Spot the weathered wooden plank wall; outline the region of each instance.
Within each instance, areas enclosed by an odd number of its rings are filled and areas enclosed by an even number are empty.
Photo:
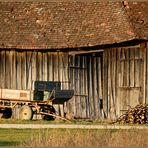
[[[125,112],[125,110],[129,109],[129,107],[133,107],[140,103],[144,103],[148,102],[147,90],[147,73],[148,75],[147,66],[147,56],[148,58],[146,46],[142,44],[141,47],[137,48],[122,48],[108,49],[104,50],[103,71],[103,95],[104,107],[104,111],[108,118],[109,118],[113,119],[118,117]]]
[[[62,89],[68,89],[68,84],[64,82],[69,82],[68,69],[68,54],[64,54],[58,55],[58,53],[45,52],[33,51],[19,51],[5,50],[1,50],[0,53],[0,88],[17,89],[34,89],[34,83],[32,83],[36,80],[49,81],[60,81],[65,83],[62,83]],[[57,111],[62,110],[59,112],[63,115],[64,113],[63,106],[59,105],[55,105]]]
[[[70,100],[63,105],[56,105],[56,110],[62,115],[64,115],[64,112],[73,113],[76,118],[99,118],[102,114],[99,104],[100,99],[103,99],[103,110],[106,116],[112,119],[117,117],[121,115],[126,110],[131,106],[132,107],[140,103],[148,103],[148,98],[147,91],[148,93],[147,81],[148,69],[147,71],[148,59],[147,61],[148,55],[147,49],[148,45],[142,43],[140,48],[123,48],[105,49],[103,53],[103,57],[96,53],[92,53],[72,56],[66,53],[56,52],[24,51],[0,50],[0,88],[21,89],[33,89],[33,81],[37,80],[58,81],[62,81],[62,89],[75,89],[75,96]]]
[[[0,88],[17,89],[34,89],[34,84],[32,83],[36,80],[49,81],[62,81],[62,89],[75,89],[75,95],[73,98],[63,105],[55,105],[56,110],[63,116],[64,112],[73,113],[76,118],[98,118],[100,114],[99,101],[100,97],[102,100],[102,78],[101,57],[96,54],[92,55],[93,54],[87,55],[81,55],[70,56],[66,53],[56,52],[24,51],[0,50]]]
[[[57,54],[53,53],[47,53],[32,51],[23,52],[7,51],[1,51],[0,54],[0,75],[1,81],[0,86],[1,88],[24,89],[32,89],[33,85],[33,81],[38,80],[45,80],[54,81],[62,81],[68,82],[68,55],[64,54],[59,56],[59,60]],[[62,86],[64,90],[68,85],[67,84],[63,85]],[[59,62],[60,64],[60,69],[59,66]]]
[[[71,56],[70,59],[69,67],[70,71],[70,79],[71,83],[70,84],[70,88],[75,90],[75,95],[73,98],[73,102],[70,104],[75,105],[71,108],[73,108],[74,114],[75,114],[77,118],[99,118],[100,114],[99,99],[102,99],[102,78],[101,57],[94,55],[84,55],[79,56],[81,55],[77,56]]]

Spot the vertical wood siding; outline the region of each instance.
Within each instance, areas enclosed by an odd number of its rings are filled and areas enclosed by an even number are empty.
[[[67,102],[63,105],[56,105],[55,107],[58,112],[63,116],[64,112],[73,113],[76,118],[98,118],[103,116],[102,111],[104,112],[107,117],[112,119],[118,117],[127,110],[129,106],[133,107],[140,103],[148,103],[148,95],[147,78],[148,72],[147,67],[148,63],[147,56],[148,58],[147,45],[143,44],[138,48],[123,48],[105,49],[103,53],[103,57],[96,53],[91,54],[70,56],[66,53],[56,52],[25,51],[20,52],[16,51],[0,50],[0,88],[21,89],[34,89],[33,83],[35,80],[54,81],[62,81],[62,89],[74,89],[75,93],[74,97]],[[104,109],[100,108],[100,103],[103,98],[103,108]]]
[[[102,74],[101,61],[102,61],[100,56],[84,55],[79,56],[77,55],[78,56],[73,56],[69,57],[70,62],[69,63],[69,68],[70,84],[70,88],[75,90],[75,95],[71,101],[71,108],[77,118],[99,118],[100,114],[100,111],[99,100],[102,99]]]
[[[55,53],[53,54],[48,52],[44,53],[45,52],[28,51],[24,52],[8,51],[0,51],[0,77],[1,81],[0,86],[1,88],[18,89],[33,89],[34,86],[33,83],[36,80],[48,81],[46,80],[53,81],[62,81],[68,82],[68,55],[64,54],[63,54],[58,57]],[[62,85],[63,90],[64,89],[68,86],[65,84],[66,85]]]
[[[122,114],[130,107],[133,107],[140,103],[144,103],[148,102],[147,91],[147,76],[148,72],[147,71],[147,53],[146,46],[141,45],[141,47],[137,48],[125,48],[109,49],[104,51],[103,68],[103,95],[104,107],[104,111],[108,118],[112,118],[111,119],[119,117]]]
[[[76,118],[98,118],[100,114],[99,115],[100,110],[98,102],[101,97],[102,99],[102,84],[101,57],[97,56],[88,55],[74,56],[68,56],[68,54],[59,52],[51,52],[29,51],[16,51],[0,50],[0,88],[17,89],[34,89],[34,81],[38,80],[45,81],[62,81],[61,89],[75,89],[75,96],[63,105],[54,105],[57,111],[63,116],[64,112],[73,113]]]

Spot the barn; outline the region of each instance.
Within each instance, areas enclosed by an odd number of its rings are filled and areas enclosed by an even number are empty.
[[[148,102],[148,88],[147,84],[148,78],[148,15],[148,2],[104,1],[93,1],[89,2],[81,1],[18,1],[13,2],[9,1],[4,2],[0,2],[0,77],[0,88],[15,89],[21,89],[25,90],[34,89],[34,81],[60,81],[62,89],[73,89],[75,93],[71,99],[63,104],[56,104],[54,105],[58,113],[62,116],[66,113],[72,113],[75,118],[92,119],[106,118],[113,119],[118,117],[131,106],[132,107],[140,103],[144,104]]]

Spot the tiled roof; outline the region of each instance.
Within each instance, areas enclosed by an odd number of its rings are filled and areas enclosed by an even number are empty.
[[[142,4],[139,6],[143,8],[142,9],[132,3],[128,5],[132,7],[127,10],[122,2],[106,1],[92,2],[72,1],[62,2],[58,1],[46,2],[28,1],[26,2],[0,2],[0,48],[8,48],[31,49],[47,49],[70,48],[85,47],[92,46],[109,44],[118,43],[135,39],[148,39],[147,35],[145,31],[148,27],[137,24],[137,16],[141,21],[141,18],[144,19],[144,23],[147,23],[148,15],[140,11],[148,8]],[[131,11],[132,8],[135,11]],[[136,12],[136,15],[133,14]]]
[[[127,10],[129,17],[129,18],[132,23],[132,25],[134,29],[134,31],[138,38],[145,39],[147,39],[148,41],[148,2],[129,2],[128,5],[129,5],[129,9],[127,9]]]

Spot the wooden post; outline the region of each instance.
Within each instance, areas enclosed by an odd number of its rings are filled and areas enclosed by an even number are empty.
[[[147,102],[147,45],[145,42],[144,53],[144,60],[143,58],[144,62],[144,80],[143,87],[144,93],[143,91],[144,104],[148,103]]]
[[[103,83],[104,81],[103,86],[103,108],[105,116],[108,117],[108,49],[106,49],[104,50],[103,59]]]

